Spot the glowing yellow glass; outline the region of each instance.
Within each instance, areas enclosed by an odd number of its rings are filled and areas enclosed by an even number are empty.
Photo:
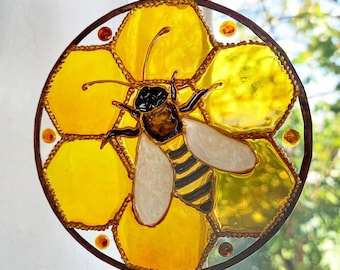
[[[57,125],[64,133],[73,134],[95,134],[106,133],[113,125],[118,115],[118,109],[111,104],[113,100],[124,102],[128,87],[117,84],[105,83],[92,85],[88,90],[84,91],[82,86],[86,83],[99,80],[116,80],[126,82],[125,78],[113,60],[110,51],[102,48],[84,48],[84,50],[75,50],[66,55],[64,63],[60,64],[58,71],[52,79],[46,94],[45,101],[48,111],[53,115]]]
[[[252,172],[246,175],[226,174],[219,173],[217,188],[217,206],[215,212],[217,213],[223,229],[243,233],[260,233],[267,229],[275,218],[278,213],[283,211],[286,203],[296,185],[296,176],[291,171],[288,166],[288,161],[283,158],[283,156],[277,153],[277,149],[268,140],[263,139],[259,140],[254,140],[250,141],[255,147],[257,152],[258,164]]]
[[[136,220],[130,203],[128,204],[120,220],[116,235],[118,242],[119,248],[127,256],[128,264],[133,266],[142,265],[146,265],[151,269],[160,269],[169,270],[178,269],[178,265],[183,269],[195,269],[201,258],[201,254],[208,243],[208,231],[210,227],[205,220],[205,215],[192,208],[187,206],[177,199],[174,198],[167,214],[162,222],[154,227],[141,226]]]
[[[178,78],[190,79],[194,74],[212,48],[207,30],[194,9],[188,5],[183,5],[180,9],[176,6],[165,5],[161,5],[156,7],[152,7],[134,10],[127,18],[123,24],[123,29],[118,35],[118,39],[114,45],[114,50],[121,59],[126,69],[130,72],[134,79],[140,81],[144,79],[170,79],[174,71],[178,71]],[[160,30],[165,27],[170,27],[170,32],[159,38],[154,46],[150,55],[146,69],[146,77],[143,79],[143,68],[145,61],[146,53],[151,42]]]
[[[209,115],[214,125],[221,127],[234,132],[258,131],[257,132],[273,130],[289,108],[295,96],[294,87],[288,75],[284,69],[279,59],[269,47],[258,44],[249,44],[224,49],[217,53],[209,67],[198,82],[198,88],[204,88],[220,81],[223,85],[215,90],[208,96],[206,108]]]
[[[80,227],[92,227],[107,225],[114,217],[115,212],[117,212],[131,188],[131,181],[128,180],[126,171],[115,151],[109,147],[100,150],[100,141],[91,140],[64,142],[47,165],[46,163],[46,176],[60,208],[67,222],[74,224],[79,223]]]

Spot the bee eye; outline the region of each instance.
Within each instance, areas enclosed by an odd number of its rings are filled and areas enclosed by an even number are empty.
[[[137,109],[138,109],[143,112],[144,112],[148,111],[146,109],[146,105],[147,104],[143,103],[139,105]]]
[[[160,106],[164,101],[160,99],[156,100],[156,107]]]

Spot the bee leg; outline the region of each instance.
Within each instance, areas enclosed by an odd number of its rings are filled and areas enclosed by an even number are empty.
[[[120,108],[122,108],[131,114],[131,116],[135,118],[135,119],[139,119],[140,115],[140,113],[138,111],[131,107],[122,103],[116,102],[118,101],[113,101],[112,104],[117,107]]]
[[[101,150],[112,137],[119,136],[134,137],[138,136],[140,131],[139,130],[138,128],[134,129],[126,128],[128,129],[115,129],[109,130],[103,139],[101,144],[100,148]]]
[[[170,82],[170,84],[171,98],[174,102],[177,98],[177,90],[175,84],[175,79],[177,75],[177,71],[175,71],[172,76]]]
[[[180,107],[179,111],[182,112],[189,112],[193,110],[202,96],[206,94],[209,90],[210,89],[204,89],[199,91],[192,96],[189,101],[185,103],[182,107]]]

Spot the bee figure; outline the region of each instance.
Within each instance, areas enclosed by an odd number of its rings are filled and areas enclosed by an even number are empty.
[[[177,197],[186,204],[207,215],[209,221],[216,224],[212,215],[214,204],[216,177],[213,169],[230,172],[245,173],[253,169],[256,163],[256,155],[250,146],[244,141],[232,138],[222,131],[211,127],[204,123],[193,119],[186,115],[195,109],[202,98],[220,85],[214,85],[207,89],[200,90],[193,94],[185,104],[179,105],[177,99],[176,77],[177,73],[175,70],[170,80],[169,92],[162,86],[145,84],[138,89],[138,93],[133,106],[113,101],[113,105],[126,111],[135,119],[137,123],[135,127],[117,128],[108,131],[101,144],[101,149],[115,136],[135,137],[139,136],[137,147],[136,169],[133,184],[133,207],[136,218],[140,224],[152,227],[160,223],[166,214],[173,196]],[[165,27],[155,36],[149,46],[144,64],[144,79],[148,56],[155,42],[163,35],[170,32],[170,27]],[[121,83],[116,81],[94,81],[83,85],[84,90],[88,89],[92,84],[106,82]]]

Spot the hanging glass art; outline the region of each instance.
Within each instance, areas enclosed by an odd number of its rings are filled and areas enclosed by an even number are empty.
[[[232,10],[209,1],[197,0],[155,0],[151,1],[138,1],[113,10],[86,28],[65,50],[50,73],[39,100],[35,124],[35,155],[40,181],[51,207],[68,232],[89,251],[104,261],[120,269],[224,269],[241,261],[265,244],[279,229],[291,213],[301,193],[310,164],[312,139],[310,114],[304,89],[290,61],[274,40],[253,22]]]

